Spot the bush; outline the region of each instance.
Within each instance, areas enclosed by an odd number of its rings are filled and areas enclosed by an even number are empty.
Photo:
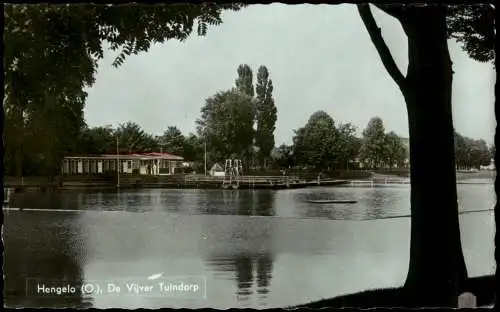
[[[168,174],[170,173],[169,168],[160,168],[159,171],[160,174]]]

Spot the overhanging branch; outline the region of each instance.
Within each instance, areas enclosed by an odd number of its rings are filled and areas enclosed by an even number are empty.
[[[397,66],[393,58],[389,49],[383,39],[381,33],[381,29],[378,27],[368,4],[358,4],[357,7],[362,20],[377,51],[381,58],[383,64],[386,69],[392,78],[397,84],[402,91],[405,87],[405,78]]]
[[[389,15],[399,20],[405,18],[406,14],[407,8],[405,5],[397,4],[375,4],[376,7],[384,12]]]

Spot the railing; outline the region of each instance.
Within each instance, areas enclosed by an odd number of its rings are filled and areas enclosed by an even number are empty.
[[[298,177],[286,176],[241,176],[239,177],[234,177],[232,181],[237,181],[241,183],[264,183],[279,182],[298,181],[299,179]],[[209,176],[189,175],[185,175],[185,182],[221,182],[224,180],[224,176]]]
[[[379,185],[400,184],[410,184],[410,179],[400,179],[382,178],[384,179],[380,179],[360,180],[351,180],[349,184],[352,185],[372,185],[370,186]]]

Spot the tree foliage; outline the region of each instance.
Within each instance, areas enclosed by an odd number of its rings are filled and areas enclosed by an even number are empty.
[[[384,156],[383,162],[387,167],[392,168],[395,166],[400,167],[405,167],[405,162],[408,156],[408,151],[402,140],[394,131],[391,131],[385,135],[383,158]]]
[[[492,150],[483,139],[476,140],[463,136],[456,132],[455,133],[455,155],[456,165],[458,169],[466,170],[474,168],[479,170],[481,166],[488,166],[493,158]]]
[[[253,123],[254,123],[253,106],[252,98],[234,89],[227,91],[219,92],[207,99],[205,104],[201,110],[201,117],[197,120],[198,128],[198,135],[202,138],[206,138],[208,148],[210,152],[210,162],[222,162],[224,159],[237,157],[241,159],[248,157],[248,151],[252,148],[254,134]]]
[[[297,165],[296,159],[294,153],[294,147],[289,145],[283,144],[276,148],[275,152],[271,155],[276,165],[280,168],[290,168],[293,166]]]
[[[495,22],[495,7],[491,4],[476,4],[474,5],[454,5],[447,8],[448,12],[447,16],[448,36],[458,41],[471,58],[481,62],[495,62],[495,45],[496,41]]]
[[[295,131],[296,135],[294,139],[295,150],[294,152],[299,158],[301,162],[309,165],[314,166],[318,169],[334,168],[338,164],[339,158],[339,153],[335,146],[338,139],[338,135],[334,120],[330,115],[323,111],[319,111],[312,114],[304,127]]]
[[[145,132],[139,124],[130,121],[119,125],[117,130],[115,134],[118,138],[118,148],[120,153],[131,153],[154,152],[158,152],[158,147],[157,142],[154,137],[150,134]]]
[[[83,124],[83,109],[87,93],[83,90],[94,83],[98,60],[103,58],[104,42],[109,43],[111,49],[121,51],[112,64],[116,67],[122,64],[128,55],[146,51],[154,44],[161,43],[171,39],[186,40],[196,27],[197,35],[206,35],[209,26],[220,24],[222,10],[238,10],[242,4],[225,4],[205,3],[200,5],[183,3],[174,5],[160,4],[153,5],[141,4],[120,5],[88,4],[71,5],[67,4],[8,4],[4,6],[4,106],[6,110],[9,128],[5,132],[18,133],[28,132],[24,120],[27,115],[38,122],[36,126],[45,128],[45,148],[35,148],[42,153],[44,159],[51,159],[55,162],[66,153],[78,127]],[[8,162],[14,166],[17,175],[21,175],[26,153],[27,136],[15,136],[8,134]],[[42,142],[32,136],[31,142]]]
[[[367,126],[363,132],[362,144],[360,152],[360,159],[365,165],[370,168],[378,168],[381,166],[384,156],[385,149],[384,146],[386,142],[385,135],[385,130],[382,119],[379,117],[372,117],[369,122]]]
[[[116,153],[116,138],[115,129],[109,126],[105,127],[99,126],[101,127],[86,128],[83,130],[79,139],[81,148],[76,151],[80,155],[91,155],[112,154]]]
[[[157,138],[158,145],[160,146],[162,151],[170,153],[175,155],[184,156],[185,144],[186,139],[178,128],[174,126],[169,126],[160,137]]]
[[[204,143],[203,138],[197,137],[194,133],[189,133],[185,138],[183,152],[183,156],[186,161],[196,161],[200,163],[204,161]]]
[[[361,139],[355,136],[357,129],[355,126],[350,123],[343,124],[338,124],[337,129],[338,138],[335,146],[338,151],[339,157],[340,165],[342,169],[349,169],[349,163],[355,161],[359,154],[361,146]]]
[[[255,141],[259,151],[259,157],[260,165],[263,166],[266,159],[270,157],[271,152],[275,145],[274,134],[277,118],[277,109],[274,103],[274,100],[272,96],[273,88],[272,80],[269,77],[269,70],[264,66],[260,66],[257,74],[256,97],[256,113],[257,127],[255,135]]]
[[[235,81],[236,89],[240,92],[249,96],[249,97],[253,97],[254,95],[253,77],[253,73],[250,67],[246,64],[240,64],[237,70],[238,76],[238,77]]]

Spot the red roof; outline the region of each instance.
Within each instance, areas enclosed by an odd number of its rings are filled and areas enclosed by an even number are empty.
[[[170,160],[183,160],[184,158],[180,156],[175,155],[168,153],[163,153],[153,152],[151,153],[120,153],[119,157],[126,157],[149,158],[158,158]],[[105,154],[100,156],[105,157],[112,157],[116,158],[118,156],[116,155]]]
[[[74,159],[84,158],[93,159],[101,159],[99,158],[112,159],[120,158],[127,159],[154,159],[177,160],[184,160],[184,158],[180,156],[175,155],[168,153],[160,153],[155,152],[151,153],[120,153],[119,155],[113,154],[90,155],[84,156],[67,156],[63,158]]]

